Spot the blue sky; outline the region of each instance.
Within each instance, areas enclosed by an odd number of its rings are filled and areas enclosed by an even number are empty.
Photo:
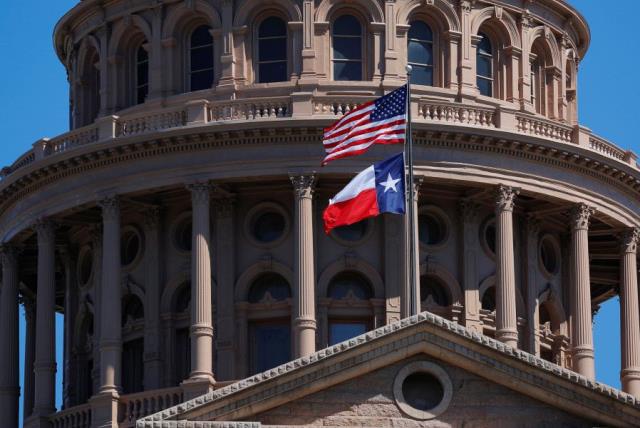
[[[68,87],[64,69],[55,56],[52,46],[52,29],[56,22],[76,1],[68,0],[22,0],[3,2],[3,11],[0,15],[0,47],[3,59],[0,76],[0,165],[9,165],[39,138],[56,136],[68,129]],[[630,12],[636,9],[638,0],[618,0],[612,3],[590,0],[574,0],[569,1],[584,14],[592,29],[592,41],[590,49],[579,68],[579,120],[600,135],[614,142],[623,148],[640,152],[640,142],[635,136],[638,117],[636,101],[640,99],[640,90],[637,82],[640,58],[629,50],[640,42],[637,30],[637,14]],[[615,298],[604,304],[595,320],[595,339],[597,379],[619,388],[620,353],[619,336],[619,301]],[[58,316],[57,324],[58,338],[58,368],[62,370],[62,317]],[[61,387],[57,394],[59,404],[61,397]],[[20,332],[24,334],[24,323]]]

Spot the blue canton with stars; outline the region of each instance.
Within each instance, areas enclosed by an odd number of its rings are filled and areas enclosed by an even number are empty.
[[[376,195],[380,214],[383,213],[405,214],[405,169],[403,152],[380,162],[374,164]]]
[[[376,100],[375,101],[375,108],[370,115],[370,120],[373,122],[387,119],[401,115],[406,114],[406,102],[407,86],[405,85]]]

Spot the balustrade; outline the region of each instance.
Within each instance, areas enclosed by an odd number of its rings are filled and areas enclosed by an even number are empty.
[[[436,103],[419,101],[418,106],[418,119],[422,119],[428,121],[434,121],[471,126],[487,127],[491,128],[495,127],[495,110],[461,104],[445,103]]]
[[[516,114],[517,124],[517,131],[521,133],[557,140],[568,143],[572,143],[573,127],[544,119],[527,115],[520,114]]]
[[[290,97],[285,97],[287,98],[251,99],[235,101],[213,102],[210,107],[210,117],[212,121],[237,120],[269,119],[287,117],[291,116],[291,106]]]
[[[120,428],[134,428],[136,420],[149,415],[159,412],[168,408],[179,404],[184,401],[183,392],[179,387],[168,389],[149,391],[122,396],[119,401],[119,424]]]
[[[90,428],[91,426],[92,418],[91,420],[92,413],[90,404],[83,404],[83,405],[72,407],[56,413],[49,418],[52,428]]]

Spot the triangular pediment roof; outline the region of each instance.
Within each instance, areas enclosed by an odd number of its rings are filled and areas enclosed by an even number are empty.
[[[428,355],[557,408],[604,425],[617,426],[640,426],[640,401],[633,396],[601,383],[590,380],[574,372],[470,330],[460,325],[430,313],[426,312],[384,326],[344,342],[216,390],[138,421],[138,428],[165,427],[261,427],[260,422],[233,422],[238,421],[250,421],[253,416],[299,398],[322,390],[421,353]]]

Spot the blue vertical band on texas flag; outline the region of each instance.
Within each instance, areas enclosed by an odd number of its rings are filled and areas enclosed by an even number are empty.
[[[329,203],[323,214],[325,232],[329,233],[333,228],[352,224],[369,217],[376,216],[383,212],[399,214],[405,214],[404,158],[402,153],[370,166],[354,177]]]

